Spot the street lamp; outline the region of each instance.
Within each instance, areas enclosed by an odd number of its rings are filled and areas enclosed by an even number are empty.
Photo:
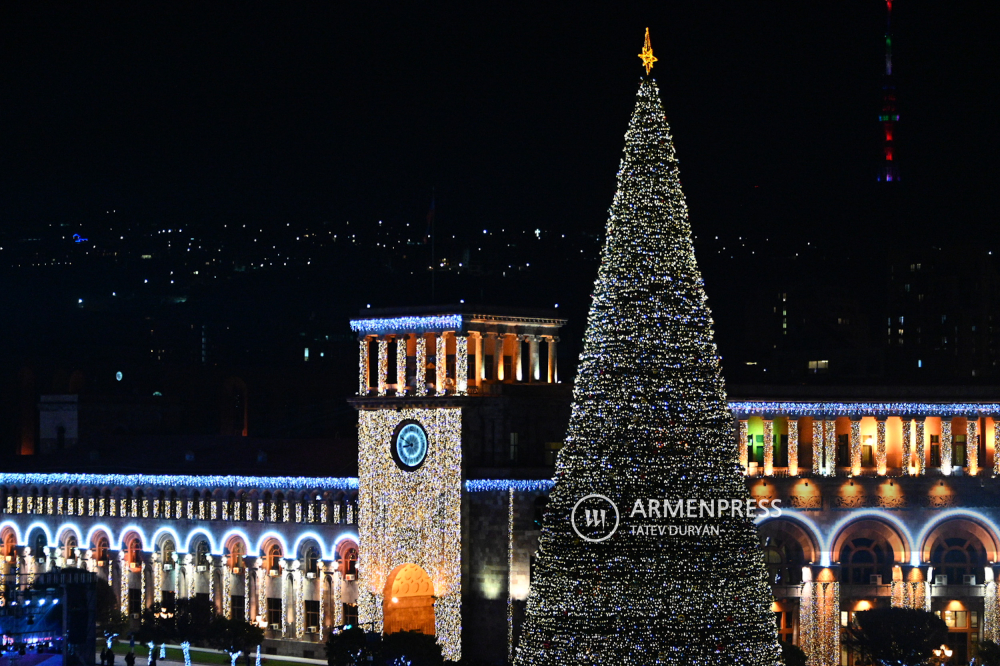
[[[947,664],[953,654],[953,650],[947,647],[944,643],[941,647],[932,651],[935,656],[940,662],[942,664]]]

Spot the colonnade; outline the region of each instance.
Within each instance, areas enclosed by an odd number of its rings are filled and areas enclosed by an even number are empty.
[[[364,336],[359,341],[359,395],[367,395],[372,387],[380,397],[392,394],[397,396],[460,395],[479,393],[486,382],[537,382],[558,383],[557,348],[558,336],[472,331],[463,335],[451,330],[434,333],[397,333]],[[376,376],[372,382],[370,362],[373,343],[377,350]],[[543,341],[547,346],[547,365],[542,375],[540,345]],[[395,377],[389,377],[390,356],[395,357]],[[528,345],[526,370],[524,360],[524,343]],[[474,368],[470,374],[469,359],[474,359]],[[454,358],[454,367],[450,367],[449,358]],[[493,361],[487,365],[485,357],[490,357]],[[506,359],[510,359],[509,368]]]
[[[737,413],[737,442],[739,462],[747,474],[770,476],[778,474],[793,476],[808,474],[831,476],[841,473],[856,475],[867,473],[880,476],[895,475],[924,475],[930,468],[945,475],[958,474],[978,475],[986,467],[1000,475],[1000,456],[993,455],[1000,447],[1000,413],[937,416],[894,414],[805,415],[779,412],[751,416]],[[776,447],[779,426],[785,439]],[[801,464],[805,456],[812,460],[807,468]],[[775,459],[776,452],[781,452],[781,459]]]

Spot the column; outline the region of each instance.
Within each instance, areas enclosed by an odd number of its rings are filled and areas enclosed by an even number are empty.
[[[425,335],[421,334],[416,336],[416,343],[415,360],[416,366],[415,389],[415,394],[419,396],[426,395],[427,391],[426,383],[427,381],[426,373],[427,357],[427,341]]]
[[[548,370],[547,379],[548,383],[558,383],[556,344],[560,339],[556,336],[545,336],[548,344]]]
[[[468,339],[465,335],[456,335],[456,352],[455,377],[456,393],[459,395],[466,395],[468,387]]]
[[[911,466],[913,462],[914,452],[912,444],[912,438],[911,419],[904,414],[901,418],[901,439],[902,449],[901,466],[903,475],[910,475],[916,472],[915,466],[911,471]]]
[[[1000,415],[995,414],[992,416],[994,431],[994,451],[993,470],[994,476],[1000,475]]]
[[[522,351],[523,337],[520,335],[513,335],[512,338],[514,346],[512,359],[513,373],[512,381],[519,382],[523,382],[522,363]]]
[[[288,598],[289,594],[288,584],[286,582],[286,573],[290,567],[290,560],[283,558],[280,561],[280,575],[279,579],[281,594],[281,622],[279,630],[283,638],[287,635],[289,606],[289,602]]]
[[[967,419],[967,462],[970,475],[978,475],[979,469],[978,418],[971,417]]]
[[[474,340],[475,346],[476,367],[475,376],[476,377],[475,384],[480,387],[485,377],[485,370],[483,362],[484,354],[484,345],[485,341],[482,335],[478,332],[469,332],[470,341]]]
[[[941,466],[941,473],[949,476],[952,472],[952,420],[941,417],[941,439],[940,444]]]
[[[891,597],[890,602],[892,607],[930,610],[930,597],[925,569],[918,567],[910,567],[905,577],[898,565],[893,568],[893,580],[891,584]]]
[[[852,475],[859,475],[861,471],[861,453],[860,430],[860,421],[858,417],[851,416],[851,426],[850,436],[850,466]]]
[[[986,581],[984,599],[984,616],[982,628],[983,632],[983,640],[996,642],[1000,640],[1000,594],[998,594],[998,585],[993,568],[988,566],[985,570],[985,577]]]
[[[446,393],[447,377],[447,343],[446,336],[448,332],[442,332],[437,335],[435,357],[435,385],[437,394],[442,395]]]
[[[540,380],[540,365],[539,342],[539,337],[534,335],[525,336],[529,343],[529,382],[536,382]]]
[[[153,572],[154,582],[153,597],[153,606],[156,611],[162,606],[163,578],[162,561],[162,556],[161,552],[154,552],[151,557],[151,564]]]
[[[381,335],[378,339],[378,376],[377,383],[379,396],[386,396],[388,380],[388,338]]]
[[[120,573],[119,579],[120,611],[123,615],[127,615],[129,611],[128,604],[130,582],[131,576],[130,568],[126,560],[126,550],[120,550],[118,554],[119,569]]]
[[[228,619],[232,619],[232,596],[233,571],[227,558],[222,558],[219,571],[222,588],[220,592],[222,596],[221,601],[222,616]]]
[[[825,448],[824,449],[823,425],[823,421],[822,417],[814,416],[812,418],[812,449],[813,453],[812,458],[812,469],[814,474],[825,474],[825,467],[823,463]]]
[[[798,445],[799,441],[798,432],[798,422],[796,417],[786,415],[788,435],[788,475],[793,476],[798,476]]]
[[[492,379],[499,381],[504,381],[503,356],[503,348],[504,336],[501,334],[494,334],[493,341],[494,350],[493,354],[494,362],[493,375]]]
[[[839,623],[840,615],[839,582],[818,582],[808,581],[803,583],[800,604],[800,642],[809,659],[809,663],[819,666],[835,666],[840,663],[840,628]]]
[[[825,474],[829,476],[836,476],[836,420],[823,420],[824,429],[824,448],[826,460],[825,465],[826,469]]]
[[[747,421],[742,419],[738,421],[738,450],[739,462],[744,474],[748,474],[748,425]]]
[[[774,450],[773,443],[773,424],[772,417],[765,415],[763,421],[764,468],[763,471],[764,476],[773,476],[773,454]]]
[[[359,382],[358,395],[366,395],[369,388],[369,347],[370,341],[367,336],[359,341]]]
[[[467,335],[467,342],[466,340],[467,351],[474,356],[474,370],[470,373],[467,367],[467,386],[472,386],[477,387],[481,385],[482,373],[482,349],[480,332],[470,331]]]
[[[405,394],[406,390],[406,368],[408,335],[399,335],[395,337],[396,355],[396,395],[401,396]]]
[[[915,443],[917,462],[917,475],[922,475],[925,473],[926,461],[925,438],[925,417],[921,416],[914,419],[915,427]]]
[[[293,564],[294,568],[293,575],[293,581],[295,596],[294,614],[295,616],[295,638],[300,639],[305,635],[305,627],[304,623],[305,611],[304,577],[301,568],[301,562],[297,560]]]
[[[879,417],[876,424],[877,428],[875,458],[876,469],[878,476],[885,476],[887,473],[886,450],[886,421],[884,417]]]

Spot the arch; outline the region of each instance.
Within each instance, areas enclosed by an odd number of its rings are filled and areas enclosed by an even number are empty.
[[[173,550],[176,551],[178,546],[182,541],[174,528],[169,526],[160,526],[153,534],[150,541],[151,547],[155,550],[162,550],[164,543],[168,540],[173,542]]]
[[[920,549],[914,555],[912,564],[918,565],[922,562],[928,562],[930,553],[931,541],[940,526],[944,523],[958,518],[963,519],[973,526],[979,528],[984,547],[986,547],[989,560],[996,562],[1000,560],[1000,530],[995,523],[987,517],[974,511],[966,509],[950,509],[943,512],[925,525],[921,531],[917,541],[920,545]]]
[[[893,545],[893,558],[896,563],[906,563],[915,555],[913,546],[915,542],[909,530],[897,517],[878,510],[864,510],[854,512],[839,521],[829,533],[822,556],[821,566],[830,566],[831,559],[837,557],[841,550],[845,537],[849,531],[858,529],[859,524],[863,522],[867,524],[867,529],[881,530],[883,535]]]
[[[304,532],[298,535],[290,552],[294,552],[299,559],[301,559],[302,549],[308,542],[313,541],[318,548],[322,558],[326,554],[326,559],[333,559],[334,549],[332,548],[324,552],[323,546],[324,540],[315,532]]]
[[[209,531],[203,528],[197,528],[188,533],[185,543],[185,552],[191,553],[192,545],[195,545],[200,539],[208,543],[208,552],[215,553],[217,549],[211,534]]]
[[[927,531],[921,544],[920,557],[923,562],[929,562],[933,567],[935,576],[942,574],[948,576],[948,584],[963,584],[968,576],[974,576],[977,583],[985,582],[983,575],[987,562],[995,562],[997,558],[998,544],[996,534],[977,520],[967,516],[953,516],[937,521],[932,528]]]
[[[147,544],[151,542],[146,537],[145,533],[142,528],[134,524],[130,524],[121,531],[118,542],[118,547],[120,551],[126,548],[126,538],[133,535],[139,538],[140,544]]]
[[[56,544],[50,529],[48,525],[38,521],[32,523],[26,528],[25,533],[27,537],[28,545],[34,547],[35,545],[32,533],[39,529],[45,536],[46,546],[52,546]]]
[[[62,547],[65,545],[66,539],[70,536],[74,536],[78,544],[84,543],[83,535],[77,526],[72,524],[64,524],[59,527],[57,531],[57,544]]]
[[[0,522],[0,541],[2,541],[5,545],[11,535],[13,537],[15,544],[22,544],[21,534],[18,525],[12,521],[7,520],[7,521]]]
[[[247,542],[242,535],[236,534],[232,534],[225,542],[223,555],[227,558],[227,565],[234,573],[238,573],[244,563],[243,558],[248,555],[248,547]]]
[[[16,531],[12,528],[8,526],[4,526],[0,532],[0,554],[8,561],[12,561],[17,552],[18,542]]]
[[[809,519],[790,512],[782,512],[781,517],[768,517],[757,521],[758,534],[781,534],[786,538],[793,539],[800,544],[807,563],[818,563],[822,557],[822,541],[819,530]]]
[[[434,598],[433,584],[428,574],[419,565],[408,563],[397,567],[389,574],[383,593],[383,630],[385,634],[407,631],[415,631],[429,635],[435,635]]]
[[[286,551],[281,543],[276,539],[268,539],[262,544],[262,548],[260,552],[265,561],[265,568],[270,571],[275,571],[280,569],[280,560],[283,558]]]
[[[800,524],[778,518],[758,526],[758,532],[770,583],[781,585],[796,585],[802,583],[802,568],[807,564],[815,563],[819,549],[811,536]]]
[[[263,553],[265,545],[272,539],[280,544],[282,552],[289,552],[289,549],[283,535],[273,531],[266,531],[258,539],[255,550],[258,553]]]

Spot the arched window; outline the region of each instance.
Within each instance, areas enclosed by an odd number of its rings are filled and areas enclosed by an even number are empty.
[[[4,539],[2,545],[2,554],[7,562],[13,561],[13,559],[16,554],[17,543],[16,539],[12,533],[8,533]]]
[[[282,555],[280,545],[274,544],[268,547],[266,561],[267,567],[269,571],[278,571],[280,568],[280,562]]]
[[[161,555],[162,565],[164,565],[164,569],[169,570],[173,568],[174,562],[175,545],[173,541],[168,539],[163,542],[161,549]]]
[[[346,575],[352,575],[356,577],[357,573],[357,568],[358,552],[356,548],[350,547],[345,551],[342,564],[343,573]]]
[[[805,563],[802,547],[797,541],[776,539],[769,537],[765,537],[763,547],[764,557],[768,572],[769,583],[777,585],[799,585],[802,581],[801,571]]]
[[[32,547],[32,553],[36,559],[43,559],[46,555],[45,549],[48,544],[46,536],[43,533],[39,532],[34,539]]]
[[[138,537],[131,537],[127,543],[126,560],[131,567],[135,570],[140,569],[142,561],[141,558],[142,547]]]
[[[75,550],[78,546],[78,542],[76,536],[72,534],[68,534],[64,540],[62,556],[67,560],[75,560]]]
[[[985,552],[981,549],[975,540],[958,537],[941,539],[933,549],[931,559],[935,576],[943,574],[948,576],[948,585],[964,585],[966,576],[975,576],[975,585],[984,582],[983,572],[986,564]]]
[[[242,542],[234,541],[230,548],[228,564],[233,573],[239,573],[243,565],[243,559],[246,553]]]
[[[209,551],[208,544],[204,541],[200,541],[196,548],[196,566],[209,566]]]
[[[99,536],[95,542],[93,556],[99,566],[105,566],[108,562],[108,552],[110,545],[106,536]]]
[[[274,513],[274,508],[272,502],[272,496],[270,492],[265,492],[263,496],[264,516],[260,517],[265,521],[269,521],[273,520]]]
[[[891,572],[892,554],[886,543],[863,537],[858,537],[845,544],[841,550],[840,563],[842,567],[842,582],[846,584],[867,585],[871,583],[871,575],[882,575],[882,580],[886,585],[891,579]]]
[[[320,558],[318,548],[311,546],[306,549],[304,556],[304,569],[307,574],[309,573],[316,574],[319,568],[319,562]]]

